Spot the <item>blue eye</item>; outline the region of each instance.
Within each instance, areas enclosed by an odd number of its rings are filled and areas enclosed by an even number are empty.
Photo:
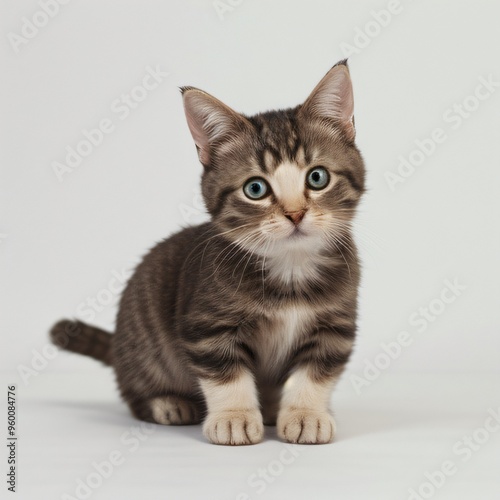
[[[243,190],[246,196],[251,199],[256,200],[260,199],[266,196],[268,192],[268,186],[265,180],[260,178],[252,178],[245,183]]]
[[[316,167],[311,169],[307,175],[307,179],[306,179],[308,187],[314,190],[320,190],[324,188],[328,185],[330,178],[328,171],[323,167]]]

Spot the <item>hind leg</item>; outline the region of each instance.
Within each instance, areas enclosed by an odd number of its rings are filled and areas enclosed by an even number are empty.
[[[203,418],[204,414],[204,407],[201,401],[195,398],[170,394],[155,397],[145,400],[137,400],[130,403],[131,410],[138,419],[164,425],[188,425],[199,424]]]

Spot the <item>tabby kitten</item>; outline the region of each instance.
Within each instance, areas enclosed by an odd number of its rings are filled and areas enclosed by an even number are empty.
[[[264,424],[276,425],[279,437],[290,443],[329,443],[334,438],[335,424],[329,408],[330,395],[351,354],[355,335],[359,267],[350,224],[364,187],[364,164],[354,141],[353,92],[346,60],[340,62],[327,73],[303,104],[292,109],[266,112],[249,117],[238,113],[210,95],[194,87],[181,88],[187,121],[203,166],[202,193],[212,221],[182,230],[152,248],[135,271],[122,296],[114,335],[76,321],[62,320],[50,331],[54,343],[69,350],[89,355],[114,367],[122,396],[136,418],[165,425],[197,424],[204,418],[203,433],[214,444],[238,445],[258,443],[264,436]]]

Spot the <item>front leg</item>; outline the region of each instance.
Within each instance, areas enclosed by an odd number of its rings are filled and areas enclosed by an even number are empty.
[[[352,348],[354,335],[338,336],[338,330],[315,332],[312,340],[300,347],[295,354],[296,358],[296,369],[286,383],[278,417],[277,426],[278,436],[288,442],[306,444],[323,444],[333,441],[335,434],[335,422],[329,408],[331,393],[349,358]]]
[[[232,379],[228,381],[212,379],[201,379],[200,384],[206,400],[208,414],[203,425],[203,430],[205,437],[214,444],[233,445],[243,445],[259,443],[262,439],[264,432],[262,415],[260,411],[255,382],[251,374],[247,370],[243,370]]]
[[[224,445],[243,445],[259,443],[262,439],[264,432],[262,416],[260,410],[256,385],[252,372],[255,356],[250,347],[238,337],[238,329],[203,325],[199,325],[195,328],[185,330],[184,335],[187,345],[187,354],[191,362],[191,367],[196,374],[206,402],[207,415],[203,425],[203,433],[211,443]]]

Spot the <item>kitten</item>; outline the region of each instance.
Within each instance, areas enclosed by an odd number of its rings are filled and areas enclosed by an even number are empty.
[[[355,334],[359,267],[350,224],[364,187],[364,164],[355,143],[352,87],[346,61],[341,61],[328,72],[303,104],[292,109],[266,112],[250,117],[238,113],[210,95],[194,87],[181,88],[187,122],[203,166],[202,193],[212,221],[180,231],[153,248],[137,268],[121,298],[115,335],[77,321],[62,320],[50,332],[55,345],[94,357],[114,367],[121,393],[136,418],[161,424],[197,424],[204,419],[203,432],[211,443],[238,445],[258,443],[263,437],[265,424],[276,425],[279,437],[290,443],[329,443],[334,438],[335,424],[329,408],[330,394],[351,355]]]

